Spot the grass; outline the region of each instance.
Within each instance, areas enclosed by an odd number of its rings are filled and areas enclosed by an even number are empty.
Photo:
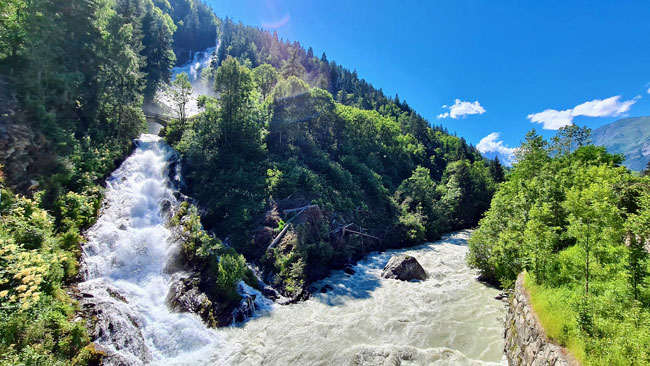
[[[547,335],[551,339],[567,349],[580,364],[586,365],[585,346],[582,339],[578,325],[577,320],[578,315],[573,306],[575,293],[572,289],[564,287],[557,288],[553,288],[543,285],[537,285],[528,272],[524,278],[524,286],[529,294],[532,307]]]

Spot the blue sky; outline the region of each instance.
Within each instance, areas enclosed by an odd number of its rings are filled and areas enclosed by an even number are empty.
[[[298,41],[305,47],[312,46],[317,56],[326,51],[328,58],[348,68],[357,70],[358,75],[390,95],[398,94],[433,124],[441,124],[484,150],[503,150],[518,146],[527,131],[534,128],[551,137],[559,126],[571,123],[595,128],[624,117],[650,115],[650,1],[568,1],[460,0],[438,1],[346,1],[208,0],[219,17],[227,16],[250,25],[272,28],[283,38]]]

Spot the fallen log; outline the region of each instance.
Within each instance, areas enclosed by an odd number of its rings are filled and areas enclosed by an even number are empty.
[[[299,211],[303,211],[310,208],[318,207],[318,205],[309,205],[305,206],[296,208],[283,210],[284,213],[287,214],[293,212]]]
[[[287,223],[282,230],[271,243],[267,248],[267,251],[273,248],[277,245],[284,235],[290,226],[290,223]]]
[[[378,240],[380,240],[381,239],[377,237],[372,235],[356,231],[348,229],[344,229],[344,234],[346,233],[350,233],[367,237],[372,238]]]

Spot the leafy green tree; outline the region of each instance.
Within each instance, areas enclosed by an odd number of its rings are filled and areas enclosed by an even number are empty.
[[[235,301],[240,298],[239,294],[237,292],[237,286],[239,281],[241,281],[244,276],[247,267],[244,257],[240,255],[235,255],[225,254],[220,256],[218,264],[217,287],[222,294],[232,301]]]
[[[141,129],[144,123],[144,117],[141,107],[143,101],[142,92],[144,87],[142,76],[140,72],[139,55],[129,46],[133,36],[133,27],[130,23],[122,24],[118,18],[114,16],[109,27],[112,31],[107,40],[106,53],[112,57],[107,58],[106,67],[97,78],[101,86],[100,103],[100,118],[105,120],[118,138],[134,138]]]
[[[618,179],[612,174],[617,174],[605,165],[592,167],[579,171],[576,175],[576,184],[567,192],[564,206],[568,213],[568,219],[567,232],[584,251],[584,269],[585,295],[589,295],[589,286],[592,267],[594,261],[602,262],[607,246],[616,245],[621,242],[623,223],[620,213],[616,206],[616,198],[607,184]]]
[[[538,283],[543,283],[547,275],[547,265],[551,257],[555,242],[557,242],[557,228],[551,226],[552,218],[552,211],[549,203],[537,201],[529,212],[529,219],[526,224],[523,236],[524,240],[524,244],[530,252],[530,257],[532,264],[531,268]]]
[[[278,80],[278,73],[275,68],[268,64],[264,64],[255,68],[253,71],[257,85],[260,87],[262,94],[262,98],[266,99],[267,95],[271,92]]]
[[[552,139],[552,145],[551,149],[558,155],[566,155],[574,151],[578,148],[590,144],[591,141],[590,136],[592,130],[586,127],[579,127],[576,125],[572,124],[560,128],[557,133]]]
[[[625,226],[628,232],[627,237],[629,241],[627,266],[628,276],[632,291],[635,300],[639,300],[641,288],[645,287],[645,280],[648,275],[648,262],[649,254],[646,245],[650,240],[650,191],[644,190],[637,200],[639,210],[629,216]],[[643,180],[647,183],[647,178]]]
[[[187,74],[184,71],[176,76],[176,79],[172,83],[172,99],[174,103],[177,115],[179,119],[181,124],[181,128],[185,125],[187,117],[186,115],[187,111],[187,104],[190,102],[193,91],[191,83],[189,82]]]

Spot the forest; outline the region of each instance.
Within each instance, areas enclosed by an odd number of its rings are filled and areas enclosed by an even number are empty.
[[[0,3],[0,99],[3,109],[0,127],[0,214],[0,363],[4,365],[83,365],[97,363],[103,352],[95,350],[75,299],[75,285],[82,277],[78,270],[84,231],[94,223],[101,207],[104,180],[132,150],[132,140],[146,129],[142,107],[170,82],[171,68],[186,61],[192,53],[213,46],[219,36],[222,43],[211,67],[202,76],[220,98],[204,96],[198,101],[205,110],[196,117],[175,119],[164,131],[167,140],[182,154],[187,193],[193,198],[193,205],[186,204],[173,221],[194,233],[184,246],[187,261],[203,272],[216,292],[236,300],[235,283],[250,276],[239,253],[262,266],[280,291],[292,297],[302,294],[311,282],[373,250],[410,245],[437,238],[444,232],[476,225],[505,171],[498,161],[487,161],[466,141],[430,124],[396,96],[392,98],[339,65],[265,31],[217,18],[209,7],[194,0],[111,0],[54,2],[43,0],[11,0]],[[289,225],[294,216],[282,212],[294,206],[315,207]],[[268,251],[268,240],[286,228],[283,243]],[[344,227],[356,235],[335,236],[330,231]]]

